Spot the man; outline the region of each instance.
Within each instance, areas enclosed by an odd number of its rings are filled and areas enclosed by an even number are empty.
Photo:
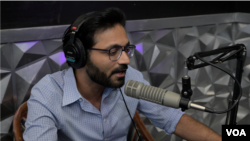
[[[80,141],[78,140],[91,141],[109,140],[112,141],[125,141],[131,121],[128,111],[134,116],[136,109],[149,118],[155,126],[161,128],[168,134],[175,134],[188,140],[211,141],[222,140],[219,135],[207,127],[180,111],[180,109],[174,109],[149,102],[128,97],[124,93],[124,84],[129,80],[134,80],[149,84],[148,82],[144,80],[142,74],[138,71],[127,65],[130,63],[129,57],[133,56],[134,45],[130,45],[124,28],[125,24],[125,17],[122,11],[116,8],[111,8],[98,12],[89,13],[85,15],[81,27],[72,26],[66,30],[63,40],[65,54],[71,67],[68,69],[46,76],[37,83],[32,89],[30,98],[28,101],[28,107],[29,111],[25,127],[24,138],[26,141],[45,140],[43,141],[69,140]],[[75,39],[76,44],[82,47],[82,52],[85,52],[86,62],[73,59],[66,55],[74,54],[78,54],[71,50],[71,46],[67,45]],[[83,62],[81,67],[77,66],[77,62]],[[70,29],[79,29],[76,33]],[[83,56],[79,55],[78,59]]]

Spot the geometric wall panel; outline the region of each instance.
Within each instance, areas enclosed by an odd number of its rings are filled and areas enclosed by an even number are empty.
[[[35,41],[23,42],[15,43],[11,46],[13,46],[13,68],[16,69],[12,72],[16,72],[14,79],[16,83],[16,89],[15,89],[17,96],[16,100],[18,106],[22,103],[24,99],[28,100],[29,96],[31,87],[47,74],[48,74],[52,73],[51,69],[51,65],[46,58],[46,56],[50,56],[48,52],[52,53],[50,52],[57,50],[61,43],[58,43],[58,41],[52,40],[48,40],[44,41]],[[7,73],[2,71],[1,75],[3,76]],[[3,45],[2,45],[1,49],[5,49],[6,50]],[[8,56],[12,56],[11,52],[9,52],[10,55],[6,55]],[[47,45],[45,48],[44,44]],[[53,71],[57,71],[59,70],[55,70]],[[9,49],[11,49],[10,46]],[[56,46],[53,45],[58,45]]]
[[[44,60],[39,61],[28,66],[20,69],[16,71],[17,86],[16,84],[16,86],[18,95],[17,98],[17,104],[20,105],[23,101],[25,97],[29,97],[30,93],[31,87],[35,84],[43,77],[47,74],[51,74],[52,73],[49,66],[48,62],[46,59],[42,59]]]
[[[20,69],[16,71],[16,75],[17,74],[21,77],[27,82],[30,84],[32,83],[35,77],[38,73],[41,68],[45,62],[45,59],[42,60],[37,62],[33,64],[26,67]]]
[[[136,46],[135,57],[134,57],[136,61],[137,67],[134,68],[136,68],[144,74],[144,78],[150,82],[152,86],[158,86],[162,83],[160,82],[172,77],[175,78],[175,76],[173,76],[169,77],[170,70],[174,70],[173,60],[175,56],[175,34],[173,34],[177,31],[170,29],[162,29],[158,30],[149,31],[141,32],[136,32],[128,33],[129,38],[133,41]],[[131,64],[133,63],[131,59]],[[162,68],[163,65],[165,68]],[[161,78],[161,80],[158,79]]]
[[[5,112],[3,113],[1,113],[0,118],[0,122],[5,119],[13,115],[14,114],[13,111],[14,113],[13,109],[10,109],[6,106],[2,104],[0,104],[0,110]],[[1,128],[3,128],[2,126]]]
[[[62,70],[68,68],[68,67],[64,53],[61,49],[58,53],[57,51],[56,53],[49,56],[48,61],[50,62],[51,66],[52,72],[54,72],[58,70]]]
[[[149,34],[149,32],[147,31],[140,31],[138,32],[132,32],[128,33],[130,37],[130,40],[132,44],[138,44],[138,42],[140,42],[145,36]]]
[[[0,102],[1,104],[3,100],[3,96],[4,97],[8,87],[9,83],[11,83],[11,75],[9,75],[5,76],[5,77],[1,79],[1,89],[0,98]]]
[[[246,23],[242,24],[244,23],[241,23],[237,24],[237,29],[236,27],[237,32],[235,36],[237,37],[235,38],[236,40],[240,39],[249,38],[250,34],[250,24],[244,24]]]
[[[0,50],[1,67],[0,65],[1,68],[11,69],[11,58],[10,53],[11,55],[12,44],[2,44]]]
[[[1,126],[0,124],[1,129],[1,133],[8,133],[11,126],[13,120],[13,116],[10,117],[5,119],[1,121]]]
[[[156,41],[157,43],[165,45],[171,47],[175,47],[176,45],[177,40],[176,37],[176,31],[173,29],[169,30],[171,29],[163,29],[165,30],[160,30],[156,32]]]
[[[66,62],[66,59],[64,54],[62,50],[61,52],[58,52],[52,55],[50,55],[50,59],[52,60],[59,65],[61,65]]]
[[[245,45],[248,49],[250,46],[250,24],[243,23],[241,24],[236,25],[236,34],[235,43],[241,43],[245,44]],[[250,51],[248,51],[247,54],[248,57],[250,57]]]
[[[31,88],[31,83],[28,82],[19,75],[16,75],[16,84],[17,82],[16,88],[17,96],[17,100],[16,102],[18,106],[20,106],[24,98],[28,93],[30,86]]]
[[[21,52],[25,52],[31,48],[33,47],[31,46],[33,46],[39,41],[29,41],[31,42],[27,42],[13,43],[21,50],[23,51]]]
[[[41,41],[32,41],[36,43],[30,48],[26,51],[25,52],[25,53],[34,54],[46,55],[47,53]]]
[[[190,39],[189,37],[189,41],[185,43],[181,46],[178,48],[180,49],[178,49],[181,54],[182,52],[182,55],[186,58],[187,58],[192,55],[196,52],[200,52],[201,50],[199,44],[199,40],[196,38],[194,38],[190,40]]]
[[[176,49],[162,44],[156,43],[154,47],[154,49],[152,59],[150,62],[151,62],[150,65],[150,70],[152,70],[152,68],[156,67],[160,63],[167,58],[171,59],[175,59],[172,57],[175,57],[176,53]]]
[[[142,58],[145,63],[141,65],[143,65],[147,67],[143,67],[147,69],[150,77],[150,81],[153,86],[158,86],[162,83],[159,81],[163,81],[169,75],[174,68],[173,62],[175,53],[168,53],[171,51],[165,51],[161,50],[158,55],[158,56],[152,61],[146,59],[150,59],[146,57],[150,55],[144,54],[143,54]],[[150,67],[149,68],[149,63],[154,61]],[[175,73],[172,71],[172,75],[173,79],[175,77],[173,73]],[[150,51],[152,55],[153,52],[154,51]]]
[[[60,39],[56,39],[52,40],[43,40],[42,43],[45,48],[45,49],[47,53],[47,54],[51,54],[52,53],[62,46],[62,40]]]
[[[14,103],[15,105],[13,98],[13,91],[12,76],[13,75],[9,74],[7,75],[3,78],[0,81],[1,87],[0,96],[1,112],[1,120],[3,120],[14,114],[15,110],[14,107]]]
[[[10,71],[5,69],[0,69],[0,81],[2,79],[10,73]]]
[[[151,68],[156,59],[160,52],[159,47],[158,49],[157,45],[155,45],[152,56],[150,63],[150,64],[149,68]]]
[[[39,41],[32,41],[28,42],[18,43],[14,44],[13,48],[14,52],[13,51],[14,59],[14,67],[17,68],[18,68],[24,65],[31,63],[31,62],[36,60],[45,56],[45,55],[42,49],[43,49],[43,47],[35,44]],[[41,52],[41,54],[34,54],[33,55],[32,50],[39,50],[36,52]],[[29,51],[29,50],[31,50],[30,54]]]
[[[231,45],[235,43],[242,43],[246,45],[248,52],[246,61],[244,65],[245,71],[242,76],[243,100],[241,100],[237,117],[238,123],[249,123],[250,114],[249,116],[250,100],[249,96],[250,90],[250,33],[250,24],[232,23],[227,24],[219,24],[198,26],[186,27],[181,27],[177,29],[165,29],[146,31],[142,31],[128,33],[129,38],[135,37],[135,40],[131,40],[136,44],[135,59],[132,63],[137,65],[135,68],[139,70],[143,73],[145,80],[147,77],[151,85],[167,89],[178,93],[182,90],[181,79],[184,73],[184,60],[190,56],[197,52],[214,50],[215,49]],[[191,78],[191,82],[193,93],[191,100],[198,104],[212,108],[216,110],[226,110],[228,107],[228,102],[233,93],[233,81],[231,77],[223,72],[211,66],[206,67],[189,71],[188,73]],[[186,113],[208,126],[220,134],[221,134],[221,125],[225,124],[226,116],[225,114],[217,115],[189,109]],[[149,123],[146,126],[155,139],[159,140],[163,139],[182,140],[174,135],[167,137],[168,135],[162,135],[160,130]],[[229,72],[235,74],[236,61],[232,60],[217,65]],[[233,34],[233,28],[237,28],[236,33]],[[161,31],[166,32],[161,34],[156,31]],[[206,57],[206,59],[210,59],[213,57]]]
[[[146,64],[144,63],[146,63],[143,57],[142,53],[136,50],[135,50],[134,54],[135,52],[134,56],[136,59],[137,63],[137,67],[139,71],[146,71],[147,69]]]

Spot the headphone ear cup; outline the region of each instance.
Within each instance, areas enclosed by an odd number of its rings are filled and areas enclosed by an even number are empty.
[[[86,55],[86,51],[81,41],[77,38],[75,38],[75,43],[74,44],[76,48],[77,48],[79,52],[79,56],[78,61],[74,64],[74,68],[78,69],[84,67],[86,63],[87,58]]]

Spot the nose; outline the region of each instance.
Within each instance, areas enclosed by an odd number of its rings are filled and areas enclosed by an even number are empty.
[[[124,51],[122,51],[122,53],[119,59],[117,60],[118,64],[127,64],[127,66],[130,62],[130,60],[126,52]]]

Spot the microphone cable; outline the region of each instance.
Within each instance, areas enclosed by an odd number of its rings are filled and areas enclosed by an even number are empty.
[[[231,76],[231,78],[233,78],[238,86],[239,88],[239,95],[235,101],[235,102],[229,109],[222,111],[212,111],[209,113],[214,113],[219,114],[226,113],[230,111],[235,107],[238,102],[239,104],[239,101],[242,95],[242,89],[240,84],[236,78],[231,74],[225,70],[207,61],[203,59],[196,53],[195,53],[194,57],[195,56],[202,61],[222,71]]]
[[[124,98],[123,94],[121,90],[121,88],[119,88],[120,91],[123,98],[123,100],[125,104],[127,110],[132,122],[134,127],[135,128],[140,141],[144,141],[141,139],[141,137],[138,131],[134,122],[134,120],[133,120],[128,108]]]

